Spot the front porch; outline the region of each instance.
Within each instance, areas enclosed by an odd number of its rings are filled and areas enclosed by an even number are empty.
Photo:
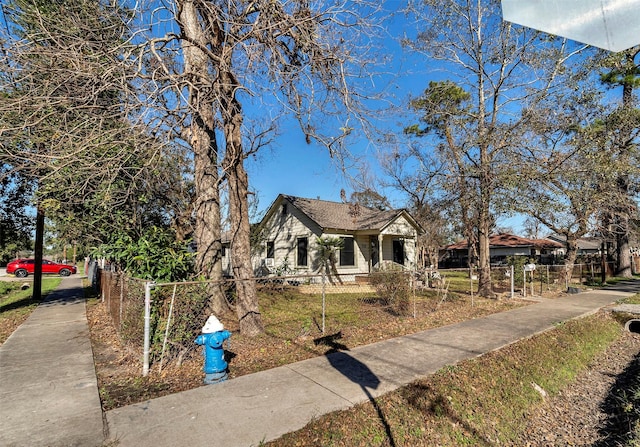
[[[368,253],[363,253],[368,265],[367,272],[372,273],[389,264],[407,267],[414,265],[415,253],[415,239],[398,234],[381,234],[375,235],[370,235],[368,243]]]

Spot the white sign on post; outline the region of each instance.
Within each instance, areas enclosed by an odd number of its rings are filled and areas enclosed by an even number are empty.
[[[504,20],[615,52],[619,52],[640,44],[640,0],[502,0],[502,8]]]

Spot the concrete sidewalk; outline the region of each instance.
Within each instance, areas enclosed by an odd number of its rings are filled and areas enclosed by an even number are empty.
[[[388,392],[446,366],[500,347],[549,328],[557,323],[588,314],[640,290],[640,283],[627,283],[614,289],[572,295],[453,325],[390,340],[293,364],[110,411],[102,415],[86,318],[86,310],[80,277],[64,278],[60,287],[48,297],[0,348],[0,446],[101,446],[105,441],[103,415],[109,427],[106,441],[121,446],[254,446],[300,428],[316,417],[329,412],[346,408]]]
[[[104,440],[103,420],[86,315],[85,301],[80,277],[76,275],[63,279],[60,285],[0,347],[0,446],[101,446]]]
[[[314,418],[330,412],[346,408],[393,390],[444,367],[504,346],[553,327],[556,323],[586,315],[640,290],[640,282],[600,291],[576,294],[453,325],[369,345],[344,352],[340,352],[245,376],[215,385],[207,386],[110,411],[106,415],[110,441],[117,441],[119,446],[207,446],[240,447],[255,446],[301,428]]]

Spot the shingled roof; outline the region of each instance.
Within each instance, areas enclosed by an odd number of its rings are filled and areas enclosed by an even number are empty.
[[[490,236],[489,241],[490,247],[494,248],[515,247],[522,247],[551,248],[562,248],[561,244],[555,241],[548,239],[530,239],[506,233],[502,233],[500,234],[495,234]],[[456,250],[465,249],[469,246],[466,239],[446,247],[447,250]]]
[[[336,229],[352,231],[365,231],[370,230],[379,231],[389,224],[399,215],[404,214],[410,222],[418,227],[405,209],[382,211],[348,203],[333,202],[317,199],[310,199],[284,195],[280,196],[287,200],[294,206],[300,210],[324,229]]]

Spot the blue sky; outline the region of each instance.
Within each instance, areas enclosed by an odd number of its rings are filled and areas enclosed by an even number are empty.
[[[280,147],[260,153],[256,160],[250,160],[247,165],[251,188],[255,190],[258,197],[260,210],[264,211],[280,193],[284,194],[310,198],[320,197],[325,200],[340,201],[340,191],[343,187],[348,192],[349,190],[343,175],[334,164],[326,149],[314,144],[307,145],[303,134],[292,125],[284,137],[277,142]]]
[[[316,145],[308,145],[302,134],[294,125],[284,131],[271,151],[262,151],[255,160],[248,160],[247,167],[249,174],[251,188],[255,191],[259,202],[258,213],[264,212],[280,193],[310,198],[318,197],[325,200],[340,201],[340,190],[345,189],[348,197],[352,191],[344,176],[334,164],[326,149]],[[419,96],[432,80],[442,80],[444,75],[442,69],[422,55],[413,54],[402,49],[397,40],[406,32],[410,38],[416,35],[414,30],[402,14],[396,14],[388,17],[385,24],[390,36],[385,43],[386,49],[394,58],[388,70],[397,72],[396,85],[392,90],[394,94],[390,101],[396,106],[400,107],[408,104],[408,98]],[[350,149],[367,159],[368,164],[375,172],[377,164],[374,154],[375,149],[384,150],[384,147],[372,148],[371,143],[363,139],[354,143]],[[497,225],[503,228],[510,228],[517,234],[522,234],[523,216],[499,217]],[[393,129],[396,134],[401,134],[404,126],[415,121],[405,117],[384,116],[391,119],[384,124],[387,129]],[[386,195],[394,207],[405,207],[404,198],[395,191],[388,189],[381,189],[377,191]],[[386,2],[387,6],[399,8],[404,2]]]
[[[327,149],[317,144],[307,144],[303,135],[296,124],[291,123],[282,133],[271,149],[267,148],[254,159],[247,160],[246,166],[249,174],[251,188],[255,190],[259,201],[258,211],[264,212],[279,193],[310,198],[320,198],[324,200],[340,201],[340,192],[343,188],[349,196],[353,191],[334,160],[330,157]],[[401,106],[407,104],[409,96],[416,96],[422,93],[434,76],[427,73],[425,58],[417,58],[403,51],[397,40],[403,33],[409,31],[402,14],[388,16],[385,22],[388,32],[393,38],[386,39],[384,45],[388,54],[393,56],[393,62],[386,66],[385,70],[396,73],[393,80],[389,74],[377,80],[376,85],[394,83],[389,90],[393,92],[393,98],[385,98],[394,106]],[[367,164],[375,171],[377,166],[374,152],[378,149],[367,139],[363,138],[352,142],[348,149],[366,160]],[[385,115],[384,127],[398,133],[402,133],[401,118]],[[404,199],[393,191],[388,189],[378,191],[387,195],[394,207],[405,207]],[[399,8],[402,2],[387,2]]]
[[[334,201],[341,201],[340,192],[343,188],[348,196],[353,192],[344,175],[329,155],[327,149],[315,144],[307,144],[303,135],[296,124],[291,124],[284,131],[272,147],[260,152],[256,158],[247,160],[246,167],[249,173],[250,187],[255,191],[258,202],[258,217],[259,219],[279,194],[283,194]],[[385,43],[386,48],[394,57],[393,65],[397,75],[394,81],[392,104],[396,106],[402,106],[408,103],[408,99],[422,94],[430,80],[442,80],[442,73],[422,56],[417,56],[402,49],[397,40],[404,33],[409,31],[405,25],[403,15],[398,15],[387,20],[388,30],[396,39],[390,39]],[[384,147],[376,148],[366,139],[361,139],[350,146],[350,150],[366,159],[369,166],[375,171],[379,171],[374,153],[376,149],[384,150]],[[407,122],[406,117],[394,116],[385,116],[386,120],[383,125],[400,135]],[[399,208],[407,206],[403,197],[395,190],[381,188],[379,192],[385,194],[393,206]],[[498,224],[502,227],[511,227],[516,233],[521,232],[522,216],[499,219]]]

